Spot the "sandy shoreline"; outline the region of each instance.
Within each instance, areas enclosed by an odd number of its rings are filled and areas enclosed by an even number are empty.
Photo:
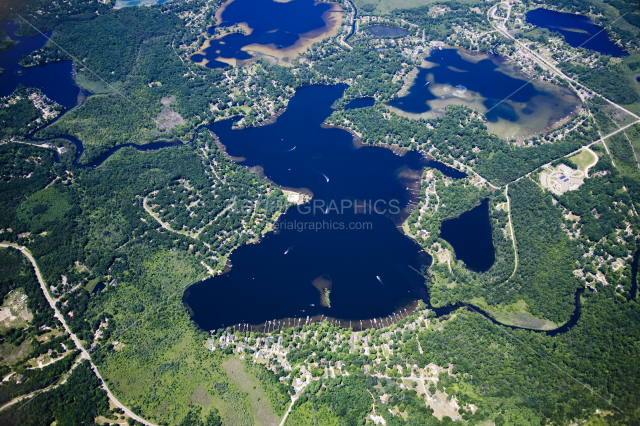
[[[255,57],[255,53],[273,57],[282,65],[288,66],[294,58],[306,50],[315,43],[329,37],[335,37],[341,28],[343,7],[338,3],[326,3],[331,5],[330,9],[324,12],[322,16],[325,26],[299,35],[299,39],[291,46],[279,49],[275,44],[262,45],[254,43],[240,48]],[[226,58],[219,56],[215,58],[204,58],[201,62],[193,62],[200,65],[205,65],[213,59],[234,66],[253,62],[251,59],[247,60],[239,60],[235,58]],[[216,20],[215,29],[224,28],[229,29],[234,27],[219,27],[223,22],[222,15],[226,9],[234,0],[230,0],[218,8],[215,14]],[[221,39],[230,33],[224,33],[206,40],[201,48],[190,56],[198,55],[207,56],[206,52],[211,46],[211,40]],[[242,30],[246,36],[250,35],[254,30],[246,22],[242,22],[235,25]],[[274,0],[282,3],[286,3],[293,0]]]
[[[277,48],[275,44],[263,45],[257,44],[253,44],[243,47],[242,50],[249,52],[257,52],[272,56],[277,58],[281,61],[281,65],[289,64],[294,58],[305,51],[313,44],[326,38],[335,37],[340,29],[342,24],[342,14],[343,10],[341,5],[337,3],[332,3],[330,9],[323,13],[322,18],[325,23],[325,27],[307,32],[299,35],[298,41],[291,46],[280,49]]]
[[[526,102],[519,102],[511,100],[506,101],[521,118],[527,117],[526,121],[520,120],[513,122],[500,117],[496,122],[486,122],[488,130],[503,139],[527,139],[532,136],[550,131],[558,127],[572,117],[579,111],[582,105],[578,98],[570,90],[554,84],[537,80],[530,81],[528,76],[515,68],[515,63],[509,58],[467,51],[466,49],[446,47],[449,49],[456,49],[459,55],[465,60],[475,63],[488,59],[498,66],[497,70],[510,77],[520,80],[527,81],[534,86],[538,93]],[[440,117],[444,115],[446,107],[450,105],[456,105],[465,106],[484,114],[489,110],[484,103],[487,99],[478,92],[469,90],[465,87],[452,86],[448,84],[436,84],[431,73],[427,77],[430,92],[437,98],[424,102],[430,107],[429,111],[418,113],[407,112],[384,102],[385,107],[390,111],[400,116],[412,119],[424,119]],[[418,76],[419,68],[415,68],[405,76],[403,87],[397,94],[398,99],[408,95]],[[429,55],[423,59],[420,68],[428,69],[437,65],[429,61]],[[534,114],[526,112],[532,107],[536,110]],[[448,67],[451,71],[456,72],[452,67]]]

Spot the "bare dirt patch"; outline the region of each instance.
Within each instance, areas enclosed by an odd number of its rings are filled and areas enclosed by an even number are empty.
[[[176,101],[176,96],[172,96],[167,98],[162,98],[161,101],[163,108],[156,120],[157,127],[161,129],[170,129],[180,125],[187,123],[177,112],[171,109],[170,104]]]

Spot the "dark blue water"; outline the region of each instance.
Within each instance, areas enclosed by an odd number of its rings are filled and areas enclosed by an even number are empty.
[[[12,39],[19,42],[11,49],[0,54],[0,67],[5,70],[0,77],[0,97],[9,96],[20,83],[27,88],[32,87],[40,89],[47,97],[62,105],[68,110],[76,106],[79,92],[79,88],[75,84],[73,76],[72,62],[68,61],[53,63],[45,65],[25,68],[18,64],[23,56],[43,47],[47,40],[43,35],[28,37],[15,36],[15,32],[20,26],[10,22],[1,22],[0,27]],[[48,37],[52,33],[47,33]]]
[[[278,221],[279,233],[266,236],[260,243],[236,249],[230,257],[232,267],[229,273],[195,284],[185,292],[184,300],[190,307],[199,326],[206,330],[239,323],[259,324],[268,320],[312,316],[320,314],[337,318],[354,320],[386,316],[408,301],[427,297],[423,277],[419,271],[432,260],[418,245],[399,231],[398,227],[409,213],[405,207],[418,195],[421,171],[425,166],[436,166],[445,173],[459,177],[463,174],[414,152],[399,157],[389,149],[367,146],[356,148],[349,132],[336,128],[324,128],[320,125],[332,112],[331,105],[344,94],[345,86],[313,86],[300,89],[275,124],[232,131],[232,119],[216,123],[209,128],[217,134],[231,156],[247,158],[241,164],[248,167],[262,166],[266,177],[282,186],[307,188],[315,194],[311,204],[291,209]],[[331,308],[321,307],[319,291],[310,283],[320,275],[328,275],[332,281]],[[367,208],[340,208],[357,202],[360,207],[367,203]]]
[[[64,135],[51,139],[46,139],[30,138],[29,141],[40,144],[49,141],[53,141],[57,139],[64,139],[72,143],[75,147],[75,154],[73,162],[73,166],[81,169],[88,168],[93,168],[101,166],[104,162],[121,149],[132,148],[142,152],[156,151],[161,149],[185,145],[180,141],[158,141],[142,145],[131,143],[120,145],[113,147],[103,154],[102,156],[90,163],[86,164],[78,163],[83,153],[84,149],[82,142],[76,137],[69,135]]]
[[[91,293],[94,294],[95,294],[105,289],[106,287],[106,285],[102,282],[100,282],[96,284]]]
[[[516,78],[506,74],[499,70],[499,66],[489,58],[474,62],[465,60],[456,49],[443,49],[434,51],[427,60],[438,65],[431,68],[421,68],[407,95],[389,102],[389,105],[410,113],[422,113],[432,110],[427,102],[438,98],[430,90],[427,76],[432,75],[435,84],[446,84],[480,93],[482,97],[487,98],[482,102],[488,110],[485,114],[489,122],[497,122],[499,117],[512,122],[516,122],[522,118],[514,109],[510,102],[528,103],[534,97],[540,95],[550,96],[548,104],[554,104],[553,95],[538,90],[531,84],[527,84],[527,80]],[[535,113],[538,107],[531,103],[526,110],[527,115]],[[568,115],[572,110],[573,104],[563,114]]]
[[[364,98],[360,98],[350,101],[344,109],[346,110],[355,109],[374,106],[375,102],[375,98],[365,97]]]
[[[198,54],[191,57],[192,61],[199,62],[206,58],[210,61],[205,65],[210,68],[225,68],[227,64],[215,59],[219,57],[243,60],[250,59],[251,55],[241,49],[246,46],[256,43],[262,45],[274,45],[279,49],[292,46],[300,39],[299,35],[315,30],[321,30],[327,25],[321,16],[332,8],[331,4],[312,0],[296,0],[285,3],[281,3],[270,0],[235,0],[227,5],[221,16],[222,20],[219,26],[209,28],[209,34],[214,34],[217,27],[231,27],[236,24],[245,22],[253,30],[250,35],[235,33],[211,41],[210,47],[206,49],[205,55]]]
[[[536,26],[548,29],[562,34],[569,45],[573,47],[581,47],[614,57],[620,57],[630,55],[625,50],[610,40],[606,32],[603,28],[595,24],[589,17],[568,13],[558,12],[542,8],[538,8],[530,11],[526,15],[526,21]]]
[[[410,32],[402,28],[398,27],[379,25],[373,25],[366,28],[373,35],[377,37],[386,37],[405,36],[410,34]]]
[[[463,261],[469,269],[478,272],[483,272],[488,270],[493,264],[495,260],[495,250],[493,245],[491,224],[489,216],[489,206],[488,199],[484,199],[480,205],[464,213],[458,217],[444,221],[441,225],[440,237],[444,239],[451,244],[455,252],[456,258]]]
[[[353,2],[349,0],[349,4],[350,4],[354,11],[354,15],[350,33],[345,37],[345,42],[348,42],[350,38],[355,32],[358,12],[357,8]]]

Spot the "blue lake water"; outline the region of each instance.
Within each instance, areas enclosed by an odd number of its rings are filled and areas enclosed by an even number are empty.
[[[462,214],[458,217],[444,221],[441,226],[440,237],[444,239],[451,244],[454,249],[456,258],[463,261],[469,269],[478,272],[485,272],[494,264],[495,258],[495,251],[492,240],[492,232],[489,214],[489,204],[487,198],[480,205]]]
[[[327,24],[325,20],[331,9],[333,4],[311,0],[294,0],[286,3],[282,3],[271,0],[235,0],[227,4],[221,15],[221,23],[209,29],[209,33],[213,35],[216,29],[224,27],[232,27],[237,24],[244,23],[252,30],[250,34],[233,33],[210,41],[209,47],[204,50],[204,54],[199,53],[192,55],[191,60],[195,62],[201,62],[207,60],[206,66],[210,68],[222,68],[229,65],[217,59],[222,58],[241,60],[246,60],[253,57],[241,48],[254,44],[268,46],[274,49],[282,49],[291,47],[302,41],[300,35],[311,37],[321,34],[326,28]]]
[[[372,25],[367,27],[367,30],[373,35],[377,37],[384,37],[405,36],[410,34],[409,31],[399,27],[388,26],[382,25]]]
[[[611,41],[605,30],[601,27],[597,25],[587,16],[577,15],[569,13],[558,12],[542,8],[538,8],[530,11],[526,14],[526,21],[536,26],[560,33],[564,36],[566,42],[573,47],[581,47],[614,57],[620,57],[630,55],[623,48]]]
[[[484,113],[490,125],[490,129],[501,136],[520,136],[534,133],[547,129],[561,119],[576,111],[580,103],[579,98],[569,90],[553,84],[533,81],[527,76],[514,70],[514,64],[496,55],[471,53],[462,49],[444,49],[433,51],[426,61],[426,65],[419,70],[415,79],[407,91],[387,105],[412,114],[422,114],[435,110],[443,111],[446,105],[453,104],[465,105]],[[497,124],[492,128],[491,123]]]
[[[322,315],[353,321],[387,316],[410,301],[427,297],[423,276],[418,272],[432,260],[415,242],[401,233],[398,227],[410,212],[405,207],[418,196],[422,169],[426,166],[434,167],[455,178],[466,175],[412,151],[401,157],[387,148],[355,145],[350,133],[341,129],[321,127],[322,121],[332,113],[330,106],[342,96],[346,86],[313,86],[300,89],[292,99],[286,111],[271,125],[232,131],[232,120],[215,123],[211,127],[231,156],[246,158],[240,164],[248,167],[261,166],[267,178],[282,186],[309,189],[314,195],[311,204],[292,208],[278,220],[279,232],[266,235],[260,243],[243,247],[233,252],[229,260],[232,265],[230,272],[193,285],[185,292],[184,299],[193,312],[193,319],[205,330],[242,323],[259,324],[269,320]],[[330,308],[321,306],[321,293],[311,282],[321,276],[328,277],[332,283]],[[366,209],[340,208],[351,203],[372,206]],[[321,223],[321,230],[308,229]],[[338,208],[332,209],[332,199]]]
[[[360,98],[350,101],[344,109],[346,110],[355,109],[374,106],[375,102],[375,98],[365,97],[364,98]]]
[[[68,110],[76,106],[79,92],[79,87],[74,84],[72,61],[67,61],[48,64],[44,66],[23,67],[18,64],[23,56],[43,47],[47,40],[44,36],[22,37],[15,35],[19,25],[9,22],[1,22],[0,27],[12,39],[19,42],[11,49],[0,54],[0,67],[5,70],[0,77],[0,97],[9,96],[20,83],[26,87],[32,87],[40,89],[47,97],[62,105]],[[47,36],[52,35],[48,32]]]

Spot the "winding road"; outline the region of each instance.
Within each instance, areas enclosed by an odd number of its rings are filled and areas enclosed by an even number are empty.
[[[29,259],[34,269],[42,290],[47,300],[54,312],[54,316],[60,321],[64,328],[71,338],[76,346],[81,352],[81,358],[89,361],[92,370],[101,382],[102,386],[110,400],[119,408],[123,410],[127,416],[147,426],[156,426],[156,425],[143,419],[135,414],[118,400],[111,392],[105,383],[97,368],[91,360],[90,355],[82,345],[79,338],[73,333],[67,324],[63,316],[57,308],[54,300],[49,293],[40,271],[34,258],[28,251],[26,247],[11,243],[0,243],[0,248],[13,248],[18,250]]]

